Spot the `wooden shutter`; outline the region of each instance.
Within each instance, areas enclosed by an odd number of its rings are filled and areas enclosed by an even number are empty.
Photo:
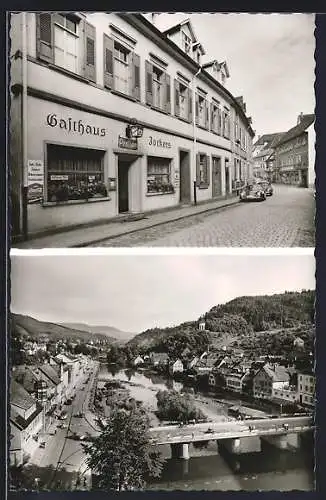
[[[213,131],[214,132],[215,132],[214,127],[214,105],[212,101],[210,104],[210,125],[209,130]]]
[[[171,112],[171,88],[170,77],[166,72],[165,74],[165,94],[164,109],[169,115]]]
[[[138,101],[140,101],[140,56],[134,53],[132,55],[131,65],[132,75],[132,96]]]
[[[193,121],[193,104],[192,89],[190,88],[188,88],[188,119],[190,123]]]
[[[175,98],[175,116],[179,117],[180,115],[180,101],[179,103],[180,95],[179,82],[175,78],[174,82]]]
[[[200,153],[197,153],[196,156],[196,185],[199,186],[200,184]]]
[[[210,184],[210,156],[207,155],[206,158],[206,181],[209,186]]]
[[[114,87],[114,40],[105,34],[103,36],[103,53],[104,59],[103,64],[104,72],[103,70],[104,76],[104,87],[111,89],[115,88]]]
[[[207,100],[205,98],[205,127],[208,131],[209,127],[209,105]]]
[[[146,104],[151,105],[153,104],[153,69],[152,65],[149,61],[145,61],[145,68],[146,88]]]
[[[83,25],[84,37],[84,64],[83,68],[84,72],[84,77],[93,82],[96,82],[96,31],[95,27],[88,22],[84,21]]]
[[[198,94],[195,93],[195,122],[197,126],[199,123],[199,98]]]
[[[42,60],[49,63],[54,63],[53,38],[53,23],[52,14],[48,13],[36,13],[36,30],[37,52],[37,57]]]

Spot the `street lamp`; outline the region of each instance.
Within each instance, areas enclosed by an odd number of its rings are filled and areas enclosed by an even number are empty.
[[[192,79],[192,106],[193,128],[193,160],[195,168],[195,173],[196,171],[196,142],[197,144],[196,135],[196,115],[195,96],[196,96],[195,92],[195,88],[196,78],[200,73],[202,70],[202,66],[200,66],[199,70],[195,73]],[[197,204],[196,187],[196,181],[195,179],[194,182],[194,201],[195,205]],[[196,175],[195,174],[195,178],[196,180]]]

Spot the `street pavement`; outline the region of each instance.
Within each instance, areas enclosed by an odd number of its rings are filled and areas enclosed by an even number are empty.
[[[65,405],[64,409],[67,414],[67,420],[57,420],[51,428],[56,427],[56,433],[53,435],[45,434],[43,439],[46,443],[45,448],[39,447],[30,459],[30,463],[34,468],[40,478],[40,485],[49,489],[57,488],[60,483],[60,489],[89,489],[89,483],[90,479],[85,460],[86,458],[81,445],[81,441],[73,438],[74,433],[80,436],[89,434],[93,435],[97,434],[95,425],[94,416],[88,408],[91,390],[95,380],[96,372],[96,363],[89,360],[88,365],[89,369],[76,384],[75,398],[73,400],[71,405]],[[81,480],[80,486],[76,484],[78,474]],[[81,418],[75,415],[82,413],[86,416]],[[89,378],[89,382],[85,381]]]
[[[266,201],[235,204],[219,210],[199,214],[177,221],[171,222],[123,236],[93,244],[88,246],[129,247],[279,247],[314,247],[314,218],[315,202],[312,190],[282,185],[274,185],[274,196],[268,197]]]

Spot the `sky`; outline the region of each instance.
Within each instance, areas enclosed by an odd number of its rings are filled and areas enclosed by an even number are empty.
[[[314,94],[314,52],[315,48],[314,31],[315,14],[247,14],[243,13],[185,14],[180,13],[168,14],[164,13],[156,16],[155,26],[162,31],[190,17],[196,37],[202,44],[206,52],[203,63],[213,59],[220,61],[227,60],[230,75],[227,86],[234,96],[243,95],[247,106],[247,115],[253,118],[253,128],[256,132],[256,137],[265,133],[283,132],[296,125],[297,118],[300,112],[309,114],[314,112],[315,103]]]
[[[40,320],[58,322],[73,322],[112,326],[125,331],[137,333],[156,326],[170,326],[197,319],[215,305],[221,304],[239,296],[269,294],[315,288],[315,261],[313,255],[199,255],[78,255],[41,256],[19,255],[11,256],[11,312],[29,315]]]

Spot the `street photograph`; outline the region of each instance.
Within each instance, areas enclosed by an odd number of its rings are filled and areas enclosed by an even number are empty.
[[[216,490],[272,491],[314,491],[315,326],[314,315],[315,289],[315,263],[313,253],[255,254],[200,254],[144,255],[93,253],[83,254],[79,250],[69,255],[11,254],[10,372],[9,386],[8,467],[10,491],[170,491]]]
[[[21,249],[102,247],[315,247],[315,179],[314,14],[184,13],[38,12],[11,12],[10,17],[10,87],[9,140],[11,179],[11,235],[13,247]]]

